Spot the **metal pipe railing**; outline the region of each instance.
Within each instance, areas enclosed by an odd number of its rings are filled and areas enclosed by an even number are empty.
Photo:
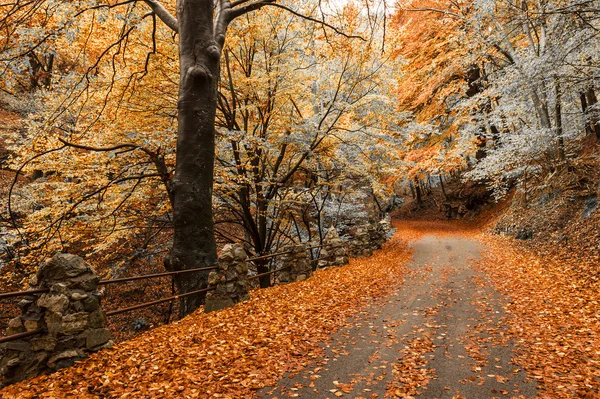
[[[193,291],[188,293],[175,295],[174,296],[157,300],[140,304],[125,308],[115,310],[106,312],[106,316],[109,317],[120,314],[149,307],[159,304],[194,295],[204,292],[212,291],[217,287],[210,287],[199,290]]]
[[[214,290],[217,287],[207,287],[207,288],[156,300],[124,308],[106,312],[106,316],[108,317],[132,311],[146,308],[178,299]],[[218,269],[218,266],[207,267],[153,274],[120,278],[109,280],[101,280],[98,285],[104,285],[164,277],[184,274],[202,271],[214,270]],[[0,294],[0,300],[3,299],[49,292],[49,288],[40,288],[31,290],[19,291]],[[20,333],[5,337],[0,337],[0,344],[37,335],[43,333],[45,329],[38,329],[36,330]],[[246,261],[254,261],[268,259],[278,256],[293,253],[290,251],[286,251],[250,258]],[[293,265],[289,265],[275,270],[254,275],[247,279],[250,280],[273,274],[289,268]],[[328,258],[334,255],[311,260],[313,262]],[[323,245],[312,247],[308,247],[307,249],[321,248]]]
[[[16,334],[0,338],[0,344],[2,343],[9,342],[23,338],[34,336],[40,334],[44,332],[44,329],[39,329],[31,331]]]

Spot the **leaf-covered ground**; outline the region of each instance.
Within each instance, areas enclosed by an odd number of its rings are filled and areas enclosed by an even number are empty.
[[[374,297],[383,297],[401,283],[411,253],[398,235],[372,257],[352,260],[348,266],[319,271],[311,278],[302,282],[252,292],[251,299],[232,308],[209,314],[198,312],[170,325],[160,327],[94,355],[70,368],[5,388],[0,394],[4,398],[243,398],[250,397],[254,391],[281,378],[285,372],[301,368],[322,353],[319,343],[327,340],[331,333],[348,323],[348,318],[368,306]]]
[[[514,240],[480,233],[477,229],[454,223],[412,221],[395,223],[400,229],[392,241],[370,258],[352,260],[348,266],[320,271],[307,281],[253,292],[250,301],[226,310],[206,315],[199,312],[171,325],[160,327],[89,358],[68,369],[8,387],[0,392],[1,398],[251,398],[259,389],[276,384],[288,372],[320,370],[326,345],[345,326],[371,323],[363,317],[382,303],[382,298],[394,298],[400,287],[409,284],[415,277],[407,266],[411,253],[406,243],[427,235],[468,237],[482,242],[481,259],[475,266],[479,273],[472,278],[471,295],[460,288],[431,293],[441,298],[438,305],[425,308],[424,323],[408,326],[414,333],[405,336],[399,355],[379,368],[382,378],[388,373],[393,379],[382,397],[411,397],[419,392],[426,396],[438,388],[462,398],[458,391],[445,386],[443,374],[463,363],[472,368],[475,378],[458,381],[461,393],[467,385],[483,386],[491,382],[505,384],[494,350],[509,343],[515,347],[514,370],[525,369],[529,378],[537,382],[538,398],[600,398],[600,286],[569,264],[544,259]],[[453,303],[452,296],[464,298],[481,313],[480,319],[457,344],[462,352],[454,356],[445,346],[444,324],[438,320],[442,302]],[[365,388],[358,392],[353,382],[332,379],[328,397],[376,397]],[[496,390],[498,397],[523,397],[520,391],[506,383],[506,389]],[[411,339],[424,331],[435,345]],[[438,276],[441,283],[451,275],[451,267]],[[503,296],[487,294],[490,285]],[[455,365],[443,370],[444,361]],[[498,309],[506,316],[497,319]],[[393,328],[401,332],[402,326],[394,324]],[[421,271],[427,275],[431,271],[426,267]],[[289,390],[286,395],[300,391]]]
[[[529,375],[537,380],[541,398],[600,398],[600,284],[570,264],[543,259],[527,250],[523,244],[496,236],[483,236],[482,240],[489,247],[478,267],[490,274],[497,289],[511,299],[511,303],[505,308],[510,335],[516,339],[520,348],[516,361],[524,367]]]

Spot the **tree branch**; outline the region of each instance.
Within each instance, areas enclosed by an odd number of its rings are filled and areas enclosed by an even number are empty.
[[[232,9],[229,14],[229,21],[232,21],[238,17],[259,9],[265,6],[270,6],[282,9],[298,17],[324,26],[334,31],[334,32],[347,38],[358,39],[364,41],[368,41],[360,35],[351,35],[344,32],[332,25],[324,21],[302,14],[286,6],[276,3],[276,0],[260,0],[236,9]],[[247,2],[244,0],[232,2],[232,7]]]
[[[157,0],[143,0],[161,20],[170,28],[175,32],[178,32],[178,22],[174,16]]]

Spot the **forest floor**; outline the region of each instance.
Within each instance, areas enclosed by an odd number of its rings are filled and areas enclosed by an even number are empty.
[[[170,325],[159,327],[88,358],[70,368],[5,388],[0,393],[0,398],[246,398],[257,397],[282,399],[288,397],[323,398],[477,398],[600,398],[600,291],[597,282],[579,277],[565,264],[547,262],[512,239],[485,234],[464,224],[441,222],[395,221],[398,231],[392,240],[370,258],[354,259],[347,266],[322,270],[306,281],[252,292],[251,299],[232,308],[209,314],[198,312]]]

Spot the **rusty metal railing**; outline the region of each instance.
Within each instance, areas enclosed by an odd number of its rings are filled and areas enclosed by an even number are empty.
[[[106,280],[101,280],[97,285],[107,285],[165,277],[169,277],[196,272],[214,270],[218,269],[218,266],[214,266],[152,274],[119,278]],[[108,317],[150,307],[169,302],[182,298],[199,294],[214,290],[216,287],[207,287],[207,288],[156,300],[106,312],[106,316]],[[27,290],[4,293],[0,293],[0,300],[23,296],[46,293],[51,290],[48,288],[38,288],[40,289]],[[0,344],[44,333],[44,329],[38,329],[4,337],[0,337]],[[274,257],[292,253],[291,251],[284,251],[271,254],[263,255],[247,259],[247,261],[252,262],[274,258]],[[250,276],[247,280],[251,280],[276,273],[291,267],[290,265],[278,269]],[[314,249],[323,247],[324,245],[310,246],[306,249]],[[314,262],[331,257],[331,256],[310,260]]]

